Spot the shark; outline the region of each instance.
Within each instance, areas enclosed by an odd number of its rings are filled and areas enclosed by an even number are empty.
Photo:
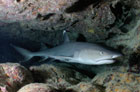
[[[118,57],[122,56],[122,54],[118,52],[110,50],[100,45],[92,43],[84,42],[72,42],[70,41],[67,33],[65,29],[63,32],[63,37],[64,41],[63,44],[57,46],[52,48],[48,48],[44,46],[41,46],[44,48],[41,50],[36,52],[32,52],[28,50],[21,47],[15,46],[16,45],[11,45],[14,49],[18,51],[19,53],[25,57],[24,60],[24,61],[28,61],[35,56],[39,56],[43,58],[39,61],[44,61],[48,59],[49,58],[53,58],[51,59],[58,60],[64,62],[73,63],[77,63],[89,65],[94,65],[111,64],[115,62],[115,60],[114,59]]]

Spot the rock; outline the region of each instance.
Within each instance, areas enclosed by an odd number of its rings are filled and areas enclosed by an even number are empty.
[[[108,46],[110,43],[110,46],[115,47],[119,46],[120,45],[124,46],[125,49],[121,52],[123,53],[129,55],[127,54],[132,54],[134,52],[138,52],[139,54],[139,46],[140,46],[138,42],[140,41],[139,34],[140,36],[140,18],[139,16],[135,16],[135,17],[136,18],[132,17],[133,20],[129,22],[131,23],[125,25],[125,27],[124,27],[127,31],[125,34],[121,35],[117,35],[108,40],[107,42]],[[122,31],[124,31],[123,29]]]
[[[140,91],[139,85],[140,81],[140,75],[138,74],[127,72],[103,72],[105,73],[101,73],[94,77],[92,81],[93,84],[96,84],[101,85],[105,87],[106,92],[135,92],[133,91],[137,92]]]
[[[138,0],[132,0],[134,1],[130,0],[122,0],[122,2],[123,2],[127,5],[132,7],[138,9],[140,8],[140,1]]]
[[[55,85],[61,87],[67,87],[72,85],[77,84],[82,81],[90,81],[90,78],[85,75],[82,74],[74,70],[69,68],[56,66],[48,64],[43,64],[45,65],[37,66],[32,66],[31,65],[30,70],[32,73],[34,77],[35,75],[34,79],[36,82],[43,83],[47,83]]]
[[[139,92],[140,90],[139,88],[136,89],[132,87],[125,85],[117,86],[119,85],[115,85],[113,86],[109,86],[106,88],[106,92]],[[135,86],[138,87],[140,86]]]
[[[33,79],[30,72],[24,67],[16,63],[3,63],[5,64],[0,64],[0,77],[1,75],[0,80],[0,88],[1,92],[16,92],[20,87],[32,82],[33,82]]]
[[[1,14],[0,12],[1,17],[0,15],[0,20],[6,20],[8,22],[14,22],[22,20],[30,20],[38,18],[42,20],[49,18],[50,16],[56,13],[58,14],[62,14],[66,8],[70,7],[73,3],[77,1],[77,0],[50,0],[52,1],[46,0],[42,0],[38,1],[34,0],[0,0],[0,4],[1,4],[0,8]]]
[[[11,0],[6,0],[1,2],[5,2],[6,6],[0,6],[4,8],[2,10],[1,8],[0,17],[0,25],[2,25],[1,30],[4,30],[0,32],[6,32],[12,37],[16,35],[16,36],[20,37],[27,38],[33,41],[48,43],[50,42],[52,45],[52,38],[60,39],[60,37],[58,37],[58,32],[57,32],[55,31],[62,30],[67,29],[71,35],[70,36],[71,40],[76,40],[78,35],[78,33],[80,33],[86,37],[89,42],[93,42],[101,39],[105,39],[107,37],[108,33],[107,31],[105,34],[105,27],[114,23],[115,19],[115,17],[110,8],[110,4],[105,4],[103,1],[103,4],[99,7],[97,7],[93,8],[92,5],[100,3],[97,1],[88,0],[86,3],[86,0],[58,0],[60,1],[54,0],[51,1],[45,0],[38,1],[34,0],[21,0],[17,1]],[[64,12],[65,8],[67,11],[67,8],[73,10],[73,12]],[[9,1],[11,5],[8,6],[11,8],[5,8],[8,3],[9,5]],[[7,29],[7,25],[8,27],[10,29]],[[57,43],[53,44],[54,45]]]
[[[30,84],[29,84],[25,86],[24,86],[20,89],[16,92],[58,92],[54,90],[52,86],[47,84],[41,83],[32,83]]]
[[[67,92],[69,89],[69,92],[100,92],[104,92],[104,88],[98,85],[94,85],[90,83],[82,82],[78,84],[67,88]],[[71,90],[72,91],[70,91],[70,90]]]

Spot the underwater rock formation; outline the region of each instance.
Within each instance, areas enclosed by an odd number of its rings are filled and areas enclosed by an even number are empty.
[[[140,43],[139,45],[140,39],[140,17],[138,16],[140,13],[138,13],[136,17],[128,24],[127,24],[123,27],[129,32],[119,35],[115,36],[110,40],[107,41],[108,44],[113,43],[115,40],[115,43],[110,45],[113,45],[115,48],[115,46],[120,45],[125,46],[125,48],[128,48],[122,52],[125,54],[127,54],[135,52],[139,53],[139,51]],[[129,47],[130,50],[131,48],[131,51],[127,51]]]
[[[74,67],[69,67],[65,68],[63,65],[59,67],[57,63],[54,65],[50,65],[32,66],[34,62],[31,65],[29,71],[25,69],[21,66],[17,64],[0,64],[1,67],[0,70],[2,78],[0,78],[0,91],[4,92],[6,90],[9,92],[16,92],[21,86],[34,81],[40,83],[47,83],[40,85],[45,85],[48,83],[52,84],[55,87],[64,89],[69,92],[78,92],[83,91],[87,92],[94,91],[91,89],[97,89],[97,92],[132,92],[136,92],[140,91],[139,87],[140,79],[139,72],[140,74],[140,62],[139,64],[140,56],[140,6],[140,0],[0,0],[0,35],[1,39],[0,52],[0,61],[14,61],[12,60],[7,60],[6,56],[18,58],[17,60],[21,59],[17,56],[20,54],[14,54],[9,51],[12,49],[2,49],[12,43],[16,45],[21,47],[26,48],[32,51],[36,51],[40,49],[40,44],[43,43],[50,48],[62,43],[62,31],[67,29],[70,40],[75,41],[81,41],[93,43],[100,43],[116,49],[125,55],[119,60],[115,63],[111,65],[97,66],[93,66],[79,65],[74,64],[73,63]],[[34,78],[31,77],[30,70]],[[25,92],[24,87],[21,91]],[[92,77],[93,79],[92,83],[90,82]],[[37,90],[39,87],[37,83]],[[7,84],[8,81],[11,84]],[[30,86],[35,84],[29,84]],[[29,61],[25,63],[30,63]],[[47,88],[48,91],[48,85]]]
[[[22,66],[16,63],[3,63],[5,64],[0,64],[0,92],[17,92],[18,89],[23,86],[29,83],[33,82],[33,79],[30,72],[25,68]]]
[[[117,49],[121,46],[125,48],[128,47],[129,49],[132,48],[137,49],[138,45],[136,44],[140,41],[134,37],[135,41],[131,41],[131,38],[136,34],[136,30],[134,33],[133,29],[135,26],[131,28],[127,26],[128,22],[131,24],[130,22],[134,16],[133,15],[133,10],[134,12],[139,11],[131,6],[135,6],[136,2],[140,3],[139,2],[138,0],[131,1],[134,3],[129,3],[131,2],[130,0],[126,1],[120,0],[98,1],[91,0],[85,1],[87,0],[51,0],[53,1],[44,0],[38,1],[34,0],[28,1],[30,0],[1,0],[0,24],[1,26],[0,30],[9,36],[13,37],[14,36],[18,41],[18,37],[21,37],[23,39],[28,39],[32,41],[41,42],[53,45],[58,45],[60,39],[61,34],[62,30],[66,29],[71,32],[69,32],[71,40],[75,40],[80,36],[77,34],[82,34],[87,40],[89,42],[100,42]],[[127,27],[128,27],[128,29],[126,33],[125,31]],[[119,11],[116,10],[121,10],[119,14]],[[5,19],[5,15],[6,17],[8,19]],[[126,54],[124,50],[123,52],[125,54]],[[115,41],[116,43],[113,42]]]
[[[0,0],[0,6],[1,10],[0,8],[1,14],[0,12],[1,17],[0,15],[0,20],[3,20],[5,23],[5,21],[10,22],[17,22],[21,20],[32,20],[38,18],[42,20],[44,20],[48,18],[56,13],[58,14],[62,14],[66,8],[67,8],[73,4],[73,3],[77,1],[77,0],[50,0],[52,1],[48,0],[38,0],[40,1],[32,0]]]
[[[104,88],[101,86],[92,84],[90,83],[82,82],[78,84],[67,88],[67,90],[71,90],[71,92],[100,92],[104,92]],[[72,91],[72,90],[73,90],[74,91]]]
[[[32,83],[30,84],[29,84],[25,86],[24,86],[20,89],[16,92],[58,92],[54,90],[52,85],[41,83]]]
[[[7,63],[3,64],[0,64],[1,67],[0,72],[1,76],[0,81],[0,88],[1,92],[18,92],[28,92],[53,92],[135,92],[140,91],[139,87],[140,81],[140,75],[132,72],[126,72],[130,69],[122,67],[117,67],[112,70],[109,71],[111,72],[105,71],[99,73],[92,79],[85,75],[69,67],[61,67],[56,65],[56,66],[50,64],[46,64],[38,66],[31,66],[29,70],[18,64],[14,63]],[[32,73],[32,77],[31,75]],[[34,82],[33,80],[34,78]]]
[[[100,42],[105,43],[109,38],[111,41],[107,42],[107,45],[114,47],[113,48],[118,47],[121,45],[128,45],[127,41],[124,40],[127,39],[125,35],[120,37],[124,42],[119,41],[117,40],[118,44],[114,44],[113,41],[117,39],[119,39],[116,35],[120,36],[124,28],[120,27],[121,24],[126,24],[124,20],[131,18],[131,11],[134,9],[133,6],[138,6],[139,1],[137,0],[132,0],[134,1],[128,0],[111,0],[105,1],[91,0],[85,1],[87,0],[58,0],[60,1],[54,0],[51,1],[47,0],[43,0],[39,1],[33,0],[0,0],[0,21],[1,29],[2,31],[7,33],[12,36],[18,36],[29,39],[33,41],[42,42],[51,44],[56,45],[57,40],[53,43],[51,43],[52,39],[53,38],[57,38],[53,36],[55,35],[60,41],[60,37],[58,37],[58,33],[56,31],[62,30],[66,29],[70,31],[71,39],[75,41],[78,36],[78,33],[84,35],[88,42]],[[133,43],[131,47],[135,46]],[[116,10],[120,10],[120,13]],[[54,31],[52,32],[47,32],[49,31]],[[114,37],[113,38],[112,40],[110,38]],[[121,18],[123,17],[124,19]],[[116,22],[119,21],[121,22]]]
[[[60,37],[57,36],[60,31],[66,29],[70,31],[71,37],[72,40],[76,40],[77,36],[78,38],[78,33],[84,34],[84,35],[87,39],[89,42],[93,42],[97,40],[104,39],[107,37],[104,29],[103,31],[102,29],[111,24],[115,21],[115,17],[111,11],[110,7],[110,3],[107,3],[103,2],[100,6],[100,2],[95,0],[96,1],[88,0],[89,1],[83,0],[61,0],[57,1],[57,0],[50,1],[46,0],[42,1],[30,0],[32,1],[24,0],[19,1],[9,0],[11,1],[5,0],[7,1],[3,1],[1,2],[5,2],[0,6],[4,8],[2,9],[0,22],[2,32],[8,34],[13,37],[14,36],[26,38],[31,40],[34,41],[47,43],[56,44],[56,42],[52,43],[48,41],[52,41],[52,38],[57,38],[52,35],[56,35],[60,40]],[[98,5],[99,3],[99,7],[92,7]],[[9,5],[10,8],[5,8]],[[7,16],[7,19],[5,19],[5,16]],[[14,7],[15,8],[12,8],[10,7]],[[4,3],[5,5],[3,6]],[[50,31],[52,32],[47,32]]]
[[[70,69],[66,67],[61,67],[48,64],[44,64],[40,66],[32,66],[31,65],[30,70],[33,76],[35,76],[34,78],[35,82],[43,83],[47,83],[52,84],[56,86],[63,87],[67,87],[72,85],[77,84],[82,81],[87,81],[92,80],[87,76],[85,75],[80,73],[80,72],[75,71],[74,69]]]
[[[127,72],[103,72],[105,73],[101,73],[95,76],[95,78],[93,78],[92,83],[95,84],[101,85],[105,87],[106,87],[105,90],[107,92],[139,92],[140,90],[139,86],[140,80],[140,75],[138,74]]]

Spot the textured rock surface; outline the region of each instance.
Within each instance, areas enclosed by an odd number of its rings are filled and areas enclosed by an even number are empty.
[[[25,68],[22,66],[16,63],[6,63],[4,64],[0,64],[1,69],[0,70],[0,77],[1,75],[0,80],[0,90],[1,90],[0,92],[16,92],[20,87],[32,82],[33,82],[33,79],[30,72]]]
[[[73,3],[77,1],[77,0],[50,0],[52,1],[48,0],[38,0],[40,1],[32,0],[28,1],[30,0],[0,0],[1,8],[0,6],[1,10],[0,9],[1,13],[0,19],[4,21],[4,23],[7,19],[7,22],[13,22],[23,20],[32,20],[37,18],[44,19],[52,15],[53,14],[57,13],[58,14],[62,14],[66,8],[67,8],[73,4]]]
[[[92,83],[104,86],[106,91],[107,92],[138,92],[140,91],[139,87],[140,79],[140,75],[138,74],[127,72],[106,72],[99,74],[96,76],[95,77],[92,81]]]
[[[130,15],[134,12],[139,12],[139,10],[140,9],[136,10],[131,6],[135,6],[140,2],[137,0],[112,0],[101,2],[95,0],[94,2],[91,0],[85,1],[87,0],[58,0],[60,1],[54,0],[51,1],[45,0],[38,1],[34,0],[2,0],[0,1],[1,7],[0,5],[1,12],[0,17],[1,21],[0,23],[1,27],[1,31],[5,32],[13,37],[14,36],[20,37],[25,39],[26,38],[31,40],[34,41],[47,43],[55,45],[60,42],[55,41],[51,43],[53,37],[54,38],[58,38],[60,41],[60,37],[59,33],[64,29],[71,31],[70,34],[71,39],[75,41],[78,36],[78,33],[83,34],[89,42],[101,42],[105,43],[105,41],[109,39],[109,41],[107,41],[107,45],[117,48],[121,45],[131,48],[137,49],[138,45],[136,43],[140,42],[139,41],[136,37],[132,37],[136,34],[135,28],[139,25],[135,25],[131,28],[128,27],[127,33],[124,32],[127,27],[126,21],[132,21],[131,17],[134,18]],[[119,9],[120,13],[117,12],[117,9]],[[52,32],[45,32],[48,31],[54,31],[54,33]],[[11,23],[5,23],[7,21]],[[129,25],[134,24],[133,22]],[[112,42],[116,41],[116,43]],[[137,21],[136,24],[138,24]],[[128,43],[131,42],[131,44]],[[19,21],[22,20],[24,21]]]
[[[34,79],[36,82],[47,83],[53,84],[53,85],[61,87],[67,87],[71,85],[77,84],[82,81],[88,81],[91,79],[85,75],[82,74],[72,69],[71,69],[64,67],[60,67],[52,65],[46,64],[39,66],[34,66],[30,67],[30,71],[31,71],[34,77]]]
[[[127,33],[120,35],[115,36],[110,40],[108,40],[108,44],[115,42],[117,43],[112,44],[110,45],[114,45],[114,47],[118,45],[121,45],[126,47],[124,48],[128,48],[132,49],[130,52],[126,50],[125,49],[123,53],[127,54],[130,53],[135,52],[139,52],[139,48],[140,44],[139,45],[140,40],[139,36],[140,38],[140,32],[139,34],[140,30],[140,17],[138,16],[136,17],[134,17],[136,18],[132,20],[134,21],[132,21],[127,25],[124,27],[129,31]],[[140,13],[136,14],[139,15],[139,14]]]
[[[29,84],[23,87],[19,90],[16,92],[58,92],[56,91],[52,88],[54,87],[48,84],[38,83],[32,83],[30,84]]]
[[[99,5],[102,7],[97,7],[93,10],[92,5],[96,4],[98,1],[92,2],[94,1],[88,0],[89,1],[83,0],[78,1],[76,0],[58,0],[60,1],[55,0],[51,1],[45,0],[39,1],[33,0],[29,1],[23,0],[23,2],[21,1],[17,2],[17,3],[18,4],[9,5],[9,7],[18,7],[13,9],[14,14],[10,15],[9,13],[3,13],[4,12],[11,12],[9,11],[13,8],[9,8],[3,11],[3,9],[2,10],[1,15],[6,16],[10,16],[11,19],[7,19],[8,22],[9,21],[15,20],[17,22],[11,22],[14,24],[9,24],[5,23],[6,19],[4,19],[4,21],[0,23],[2,27],[1,28],[4,32],[6,31],[12,35],[16,36],[20,35],[20,37],[27,38],[36,41],[40,41],[47,42],[51,40],[52,41],[49,35],[53,35],[53,33],[51,32],[47,32],[45,31],[61,31],[65,29],[71,31],[71,38],[76,41],[76,38],[79,32],[85,35],[90,42],[93,41],[101,39],[105,39],[107,37],[104,35],[109,34],[102,29],[111,24],[115,21],[115,17],[111,11],[108,2],[107,4]],[[27,21],[26,18],[27,16],[31,16],[28,18],[33,20]],[[66,10],[65,9],[69,12],[62,12],[62,10]],[[11,4],[16,2],[11,0]],[[32,15],[32,11],[36,13],[34,15]],[[17,17],[19,15],[25,18],[23,18]],[[49,10],[46,9],[46,7],[49,7]],[[94,36],[95,39],[90,39]],[[8,28],[12,31],[9,31],[7,27],[10,27]],[[67,10],[66,7],[70,7]],[[1,17],[1,22],[3,18],[3,17]],[[19,20],[25,20],[23,21],[17,21]],[[55,12],[57,13],[53,15],[52,13],[56,13]],[[56,32],[55,34],[55,35],[59,33]],[[67,4],[62,4],[62,3],[66,3]],[[54,37],[51,36],[53,39]],[[5,3],[8,4],[8,3],[9,2]],[[17,14],[14,13],[18,12],[17,13]],[[7,14],[5,15],[2,14]],[[72,33],[75,32],[77,33]]]
[[[70,91],[71,89],[71,92],[104,92],[104,88],[102,86],[96,85],[90,83],[86,83],[82,82],[78,84],[67,88],[67,90],[69,90]],[[74,91],[72,91],[72,90],[73,90]]]
[[[134,1],[130,0],[122,0],[124,3],[134,8],[140,8],[140,1],[138,0],[132,0]]]

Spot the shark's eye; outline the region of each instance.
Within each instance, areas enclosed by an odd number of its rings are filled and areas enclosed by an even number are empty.
[[[101,52],[100,51],[100,55],[103,55],[105,53]]]

